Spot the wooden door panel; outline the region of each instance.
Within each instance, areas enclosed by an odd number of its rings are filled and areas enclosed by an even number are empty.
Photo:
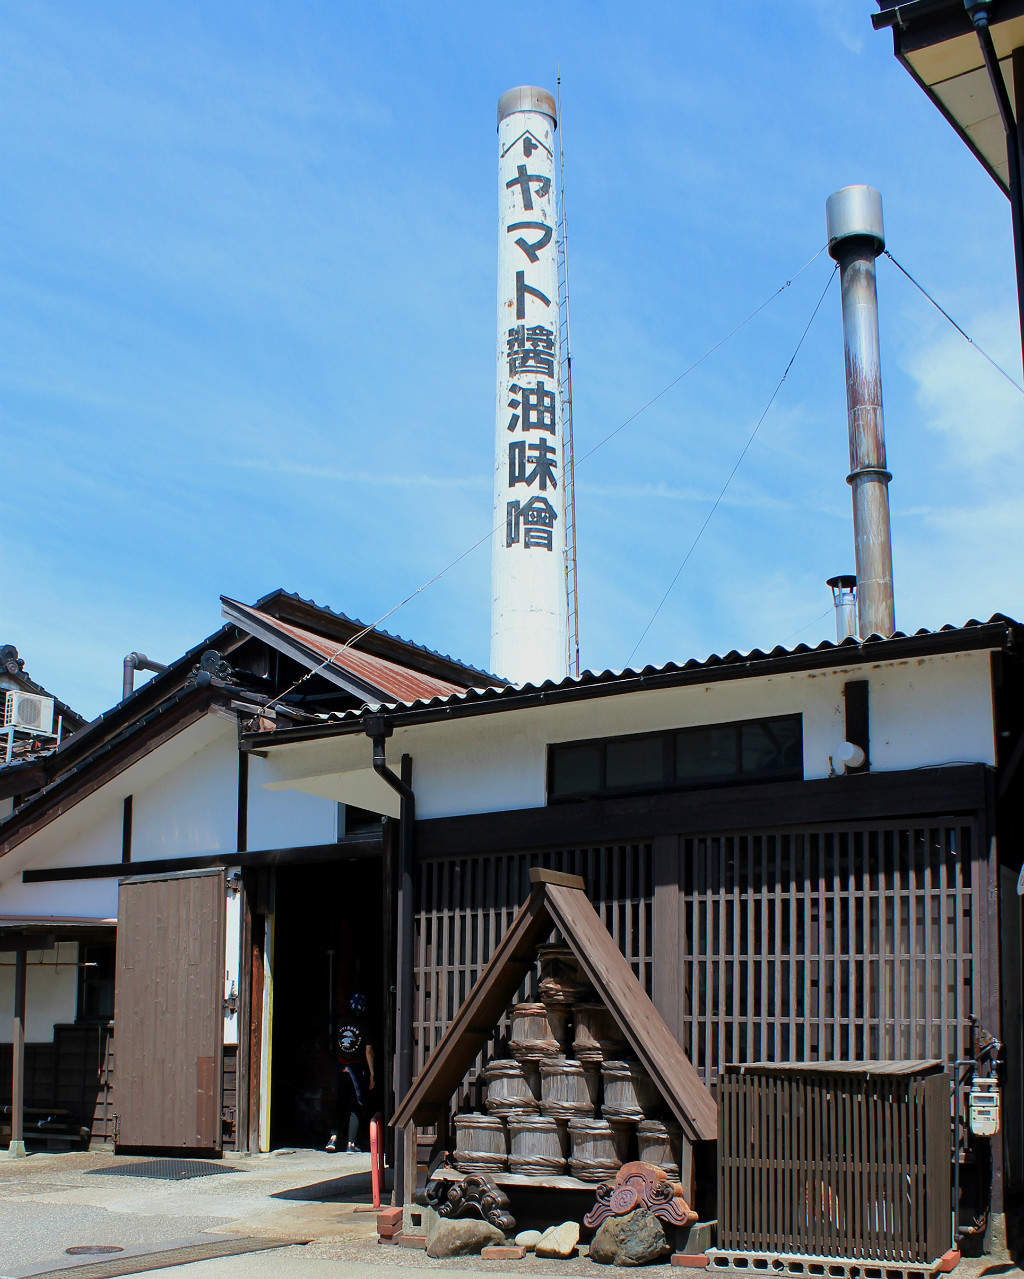
[[[118,1146],[220,1149],[223,1042],[223,1003],[226,876],[219,871],[121,881],[119,892],[115,994],[115,1029],[117,1057]]]

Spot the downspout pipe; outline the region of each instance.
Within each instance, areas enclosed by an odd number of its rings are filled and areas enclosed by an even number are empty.
[[[989,4],[983,0],[965,0],[965,7],[976,33],[1004,131],[1007,150],[1009,194],[1011,209],[1022,347],[1022,357],[1024,357],[1024,187],[1022,183],[1022,142],[1019,124],[1015,119],[1013,109],[989,27]],[[1012,74],[1017,82],[1020,68],[1024,61],[1024,55],[1018,49],[1011,57]],[[1022,111],[1019,86],[1016,91],[1018,114]]]
[[[386,756],[386,741],[392,734],[392,725],[384,716],[370,715],[364,720],[365,732],[372,742],[372,768],[401,797],[397,878],[397,990],[396,994],[397,1056],[395,1078],[396,1097],[400,1099],[406,1095],[413,1081],[413,1009],[415,982],[413,942],[414,922],[413,856],[415,817],[415,796],[411,785],[388,766]],[[415,1155],[413,1146],[413,1167],[406,1167],[409,1152],[403,1133],[395,1144],[394,1202],[396,1206],[404,1205],[407,1196],[415,1187]],[[411,767],[411,758],[403,756],[403,772]]]
[[[137,652],[131,652],[123,658],[123,688],[122,701],[128,698],[134,692],[134,671],[139,670],[145,670],[157,673],[165,672],[169,666],[151,660],[144,654]]]

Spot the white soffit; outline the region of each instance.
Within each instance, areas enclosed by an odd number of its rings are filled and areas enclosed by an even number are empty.
[[[295,790],[342,803],[350,804],[393,818],[400,817],[400,796],[371,768],[341,773],[327,773],[264,783],[262,788],[271,791]]]
[[[906,60],[920,80],[929,88],[958,126],[966,134],[979,156],[1006,190],[1010,187],[1005,136],[979,43],[975,34],[970,32],[928,47],[905,53]],[[1019,115],[1016,108],[1010,55],[1014,48],[1024,47],[1024,16],[990,24],[993,43],[1014,112]]]

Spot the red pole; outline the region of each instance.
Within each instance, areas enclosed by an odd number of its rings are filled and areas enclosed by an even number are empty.
[[[380,1210],[384,1167],[382,1132],[382,1115],[379,1111],[373,1117],[370,1122],[371,1177],[373,1206],[375,1210]]]

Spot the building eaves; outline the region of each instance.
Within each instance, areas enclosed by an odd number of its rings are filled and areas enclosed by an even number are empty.
[[[46,783],[0,824],[1,829],[25,808],[44,802],[56,782],[86,766],[113,740],[118,740],[149,719],[154,710],[167,707],[175,694],[181,691],[203,652],[210,648],[227,653],[249,639],[234,626],[226,626],[215,632],[134,691],[129,697],[120,701],[62,741],[56,749],[34,761],[34,767],[44,770]],[[8,786],[6,794],[24,792],[12,792]]]
[[[531,685],[471,689],[443,698],[394,703],[377,708],[377,714],[384,712],[394,728],[498,711],[530,708],[592,698],[687,685],[894,661],[949,652],[1024,647],[1024,626],[1003,614],[996,614],[985,623],[973,619],[961,626],[948,624],[935,631],[923,629],[911,634],[899,632],[890,637],[848,638],[839,644],[827,640],[813,647],[802,644],[790,649],[779,645],[771,650],[731,651],[725,655],[713,654],[704,659],[632,669],[581,672],[581,676]],[[334,713],[318,724],[247,734],[241,738],[242,749],[257,749],[362,732],[365,709]]]

